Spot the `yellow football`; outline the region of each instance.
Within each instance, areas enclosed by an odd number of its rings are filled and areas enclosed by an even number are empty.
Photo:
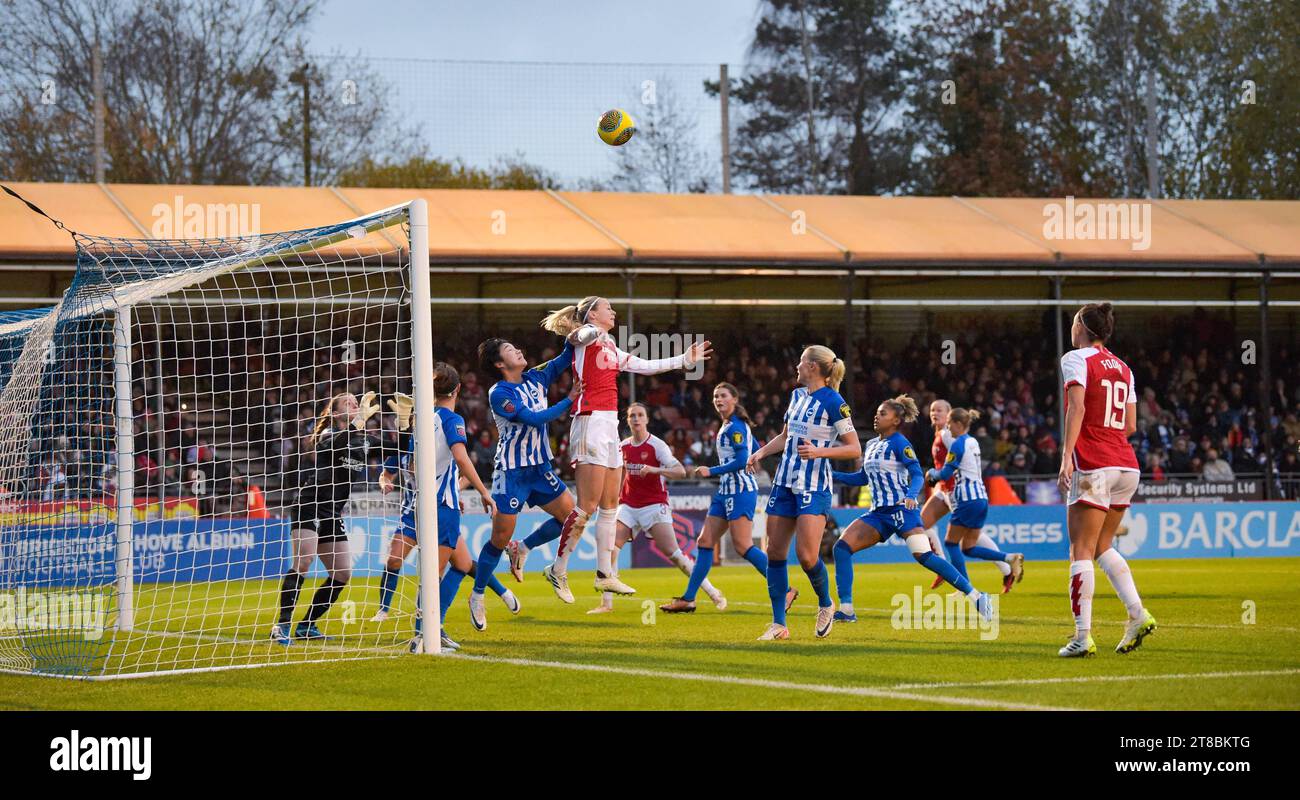
[[[598,134],[602,141],[611,146],[621,146],[631,139],[636,130],[634,120],[624,111],[620,109],[612,109],[601,116],[598,122]]]

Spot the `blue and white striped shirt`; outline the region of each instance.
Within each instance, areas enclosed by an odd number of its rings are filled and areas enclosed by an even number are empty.
[[[709,475],[721,477],[718,494],[725,495],[741,494],[757,490],[757,482],[754,476],[745,470],[748,459],[757,448],[749,426],[737,415],[733,415],[719,430],[716,440],[716,448],[719,461],[718,465],[709,469]]]
[[[948,453],[944,466],[938,472],[939,480],[946,480],[955,474],[957,478],[951,496],[956,505],[976,499],[987,499],[988,495],[982,478],[981,457],[978,441],[968,434],[963,434],[952,441],[948,449]]]
[[[464,419],[449,408],[436,407],[435,411],[434,438],[436,498],[439,504],[459,510],[459,468],[451,453],[451,446],[458,443],[463,445],[467,443]],[[384,470],[401,476],[404,486],[402,514],[406,516],[414,513],[417,488],[415,465],[415,437],[409,434],[402,437],[400,456],[389,456],[384,465]]]
[[[574,349],[566,342],[564,349],[557,357],[524,373],[519,384],[501,380],[494,384],[489,391],[489,400],[499,435],[494,461],[496,469],[512,470],[530,466],[549,463],[553,458],[546,429],[547,423],[561,416],[569,409],[571,402],[567,397],[552,407],[548,407],[547,389],[572,363]]]
[[[464,445],[467,441],[464,421],[462,417],[449,409],[436,407],[435,444],[435,455],[437,495],[439,504],[459,510],[459,468],[451,452],[451,446],[458,443]]]
[[[786,487],[797,493],[832,489],[832,466],[830,460],[824,458],[805,460],[798,455],[798,447],[805,442],[815,447],[833,447],[840,437],[853,430],[850,408],[838,392],[826,385],[812,394],[804,387],[795,388],[785,415],[787,437],[781,461],[773,484]]]
[[[906,437],[897,431],[887,438],[875,437],[865,445],[861,471],[847,473],[834,472],[835,479],[846,484],[869,487],[871,498],[871,510],[900,505],[907,498],[917,499],[923,484],[923,473],[914,451]]]
[[[416,495],[416,479],[414,469],[414,437],[409,433],[400,434],[399,454],[390,456],[386,459],[383,470],[400,478],[402,484],[403,496],[401,507],[401,513],[403,517],[413,516],[415,511]]]

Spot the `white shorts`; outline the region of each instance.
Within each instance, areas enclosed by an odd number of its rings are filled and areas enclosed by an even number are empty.
[[[652,527],[661,523],[672,524],[672,515],[670,507],[666,504],[653,504],[646,506],[634,508],[626,505],[620,505],[617,514],[617,521],[630,528],[634,537],[643,530],[648,534]]]
[[[955,505],[951,497],[949,492],[942,488],[942,484],[935,484],[932,488],[932,497],[938,497],[950,511],[954,509]]]
[[[619,427],[617,412],[611,411],[594,411],[589,414],[581,415],[573,418],[569,438],[569,448],[571,464],[593,464],[613,468],[621,467],[623,463],[620,445]]]
[[[1128,508],[1137,488],[1140,476],[1138,472],[1116,468],[1105,468],[1088,472],[1075,471],[1072,476],[1067,504],[1082,503],[1105,510]]]

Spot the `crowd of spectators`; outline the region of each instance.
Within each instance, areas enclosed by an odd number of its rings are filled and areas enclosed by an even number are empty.
[[[1138,392],[1138,429],[1130,441],[1149,480],[1163,481],[1175,476],[1220,481],[1264,473],[1264,436],[1271,437],[1279,488],[1289,497],[1300,493],[1296,438],[1300,437],[1300,362],[1286,345],[1273,350],[1273,419],[1260,426],[1258,367],[1242,363],[1241,341],[1227,318],[1196,309],[1193,313],[1161,321],[1145,333],[1111,343],[1132,368]],[[1053,330],[1034,331],[985,325],[952,336],[914,337],[900,347],[890,347],[863,335],[854,354],[855,380],[840,390],[852,406],[858,429],[869,439],[872,412],[881,401],[905,392],[917,399],[922,418],[904,429],[926,467],[934,434],[927,415],[930,402],[938,398],[981,412],[972,434],[980,443],[987,475],[1006,475],[1020,493],[1031,476],[1053,479],[1060,467],[1058,363]],[[840,341],[797,326],[778,335],[761,324],[743,329],[708,333],[716,352],[699,379],[687,380],[680,372],[636,378],[636,398],[650,406],[650,431],[663,438],[686,465],[715,463],[714,441],[719,421],[711,405],[711,388],[721,379],[737,385],[754,424],[754,434],[764,442],[779,433],[801,347],[820,341],[841,352]],[[446,342],[451,362],[463,372],[461,408],[474,444],[470,451],[485,480],[490,476],[494,427],[487,409],[485,380],[480,380],[472,357],[480,332],[460,332]],[[524,349],[534,364],[556,355],[562,343],[543,330],[496,331]],[[567,456],[567,418],[550,424],[551,441],[564,476],[570,477]],[[567,378],[550,390],[553,402],[567,393]],[[630,382],[620,383],[624,407],[632,396]]]
[[[312,461],[306,440],[329,397],[339,392],[379,391],[381,404],[396,391],[410,391],[406,354],[398,345],[393,321],[363,321],[349,329],[361,346],[329,332],[274,336],[249,329],[227,328],[209,339],[188,343],[146,341],[136,344],[136,493],[230,498],[218,511],[239,512],[250,476],[288,503],[299,472]],[[1162,481],[1179,476],[1221,481],[1264,472],[1266,436],[1274,454],[1278,488],[1285,497],[1300,496],[1300,360],[1287,345],[1273,350],[1272,420],[1260,421],[1257,366],[1243,363],[1241,342],[1227,318],[1197,311],[1147,326],[1143,336],[1122,331],[1112,348],[1131,365],[1139,393],[1137,431],[1130,439],[1148,481]],[[1062,462],[1058,436],[1060,391],[1051,315],[1040,332],[999,324],[966,325],[951,334],[918,335],[891,347],[867,334],[858,337],[851,382],[841,387],[864,441],[870,437],[871,417],[880,401],[906,392],[917,400],[922,417],[904,429],[925,466],[930,466],[929,403],[938,398],[981,412],[972,434],[980,443],[987,475],[1006,475],[1020,493],[1031,476],[1053,479]],[[797,326],[775,333],[763,324],[706,332],[716,352],[699,377],[688,379],[680,372],[636,378],[635,396],[650,408],[650,427],[686,465],[715,464],[714,440],[719,422],[710,402],[713,385],[724,380],[738,386],[760,442],[779,434],[801,347],[819,341],[842,353],[842,339]],[[497,434],[486,397],[494,377],[481,374],[474,355],[480,339],[500,335],[520,346],[534,365],[557,355],[563,343],[540,328],[482,331],[466,326],[437,333],[436,357],[458,368],[462,381],[458,410],[466,420],[469,456],[485,482],[490,481]],[[40,457],[32,491],[46,498],[112,490],[111,414],[88,414],[45,438],[53,445]],[[376,482],[384,457],[398,449],[394,417],[385,410],[368,421],[370,431],[380,442],[359,482]],[[567,416],[548,427],[557,466],[570,479]],[[564,375],[550,390],[552,403],[567,395],[572,375]],[[633,396],[632,384],[620,381],[624,408]],[[161,360],[164,376],[160,395],[153,364]]]

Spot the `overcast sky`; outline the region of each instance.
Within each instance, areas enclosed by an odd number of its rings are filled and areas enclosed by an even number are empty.
[[[336,47],[372,56],[560,62],[740,63],[753,30],[757,0],[645,0],[641,1],[553,0],[326,0],[314,28],[313,47],[326,50]]]
[[[612,173],[615,152],[595,137],[595,122],[603,111],[620,106],[637,118],[646,80],[655,82],[660,93],[674,93],[680,107],[697,116],[697,140],[710,159],[720,159],[718,103],[703,92],[703,80],[717,80],[719,63],[731,64],[736,77],[755,25],[758,0],[646,0],[642,2],[595,2],[591,0],[480,0],[461,2],[418,0],[326,0],[310,35],[313,52],[365,56],[372,70],[394,87],[404,119],[419,125],[430,154],[443,159],[459,158],[481,168],[501,158],[519,156],[554,173],[571,187],[583,179],[599,179]]]

